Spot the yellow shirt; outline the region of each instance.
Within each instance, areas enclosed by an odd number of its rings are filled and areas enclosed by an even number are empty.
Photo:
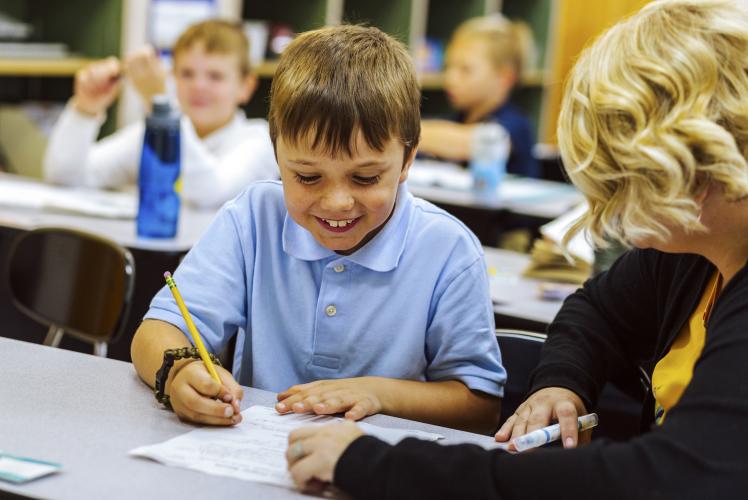
[[[703,293],[701,300],[665,356],[657,363],[652,376],[652,386],[655,399],[655,422],[660,426],[664,421],[667,411],[677,404],[683,392],[690,382],[692,377],[695,364],[702,352],[704,346],[706,334],[706,324],[713,305],[720,290],[723,281],[719,272],[715,271]]]

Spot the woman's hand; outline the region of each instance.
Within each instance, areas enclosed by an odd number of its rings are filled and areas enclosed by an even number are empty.
[[[214,366],[222,381],[221,385],[212,378],[201,360],[194,360],[182,366],[174,376],[170,385],[166,385],[173,410],[181,420],[197,423],[213,425],[233,425],[241,421],[240,404],[243,394],[243,389],[233,378],[230,372],[219,366]]]
[[[333,474],[337,463],[342,454],[353,441],[364,434],[358,426],[351,422],[339,422],[322,426],[312,426],[300,428],[291,432],[288,439],[289,443],[286,453],[289,471],[297,487],[302,490],[319,493],[324,485],[333,481]]]
[[[518,407],[515,413],[507,419],[495,436],[496,441],[504,442],[540,428],[550,425],[552,421],[557,420],[560,424],[562,444],[566,448],[572,448],[576,446],[578,441],[578,417],[587,413],[582,400],[573,392],[567,389],[558,387],[548,387],[534,393]],[[589,433],[585,433],[582,441],[589,440]]]
[[[278,402],[275,407],[278,412],[282,414],[291,412],[298,413],[313,413],[323,415],[341,413],[345,413],[345,417],[352,420],[358,420],[381,411],[383,407],[377,392],[378,385],[376,377],[357,377],[344,379],[318,381],[305,384],[294,385],[277,396]]]

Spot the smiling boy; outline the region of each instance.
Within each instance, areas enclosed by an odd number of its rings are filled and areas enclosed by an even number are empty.
[[[181,126],[182,161],[182,200],[196,207],[217,207],[243,191],[250,182],[261,179],[277,179],[277,167],[268,133],[268,123],[261,119],[248,119],[239,107],[249,102],[258,82],[249,65],[249,43],[239,24],[217,19],[204,21],[191,26],[181,34],[173,49],[175,87],[180,109],[183,115]],[[121,61],[113,57],[91,63],[76,73],[74,94],[51,133],[44,160],[45,179],[54,183],[102,188],[114,188],[137,182],[145,122],[138,121],[97,142],[96,138],[107,109],[120,94],[123,75],[131,82],[148,109],[154,95],[166,92],[166,69],[152,47],[146,47]]]
[[[185,420],[226,426],[241,420],[238,401],[243,393],[240,384],[278,392],[278,412],[343,413],[353,421],[378,412],[396,416],[484,432],[496,429],[505,374],[494,335],[493,316],[481,246],[459,221],[432,205],[409,194],[405,184],[420,136],[420,93],[410,58],[402,45],[375,28],[341,26],[301,34],[284,52],[272,84],[269,123],[283,182],[258,182],[224,207],[199,243],[190,251],[174,275],[209,351],[220,352],[233,335],[238,335],[232,374],[219,368],[222,385],[212,380],[202,364],[190,359],[177,361],[164,385],[174,411]],[[162,289],[155,298],[132,343],[132,360],[141,378],[152,386],[166,349],[191,346],[183,320],[167,289]]]

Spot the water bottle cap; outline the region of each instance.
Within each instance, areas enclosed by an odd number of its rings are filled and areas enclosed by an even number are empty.
[[[481,161],[495,161],[496,157],[505,162],[510,150],[510,138],[508,132],[500,125],[496,123],[483,123],[476,126],[473,135],[471,149],[471,159]]]
[[[155,115],[168,115],[171,111],[171,106],[168,97],[164,94],[159,94],[152,97],[152,113]]]
[[[479,124],[476,128],[476,136],[485,141],[496,141],[501,140],[508,136],[508,133],[504,127],[497,123],[490,122]]]

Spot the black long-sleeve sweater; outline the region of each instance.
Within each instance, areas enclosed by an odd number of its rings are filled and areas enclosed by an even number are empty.
[[[478,499],[735,499],[748,498],[748,265],[725,285],[710,315],[704,349],[694,368],[693,378],[676,406],[670,409],[664,423],[626,442],[598,440],[575,450],[548,449],[517,455],[485,450],[473,445],[443,446],[410,438],[393,447],[366,435],[352,443],[338,462],[334,476],[335,484],[358,499]],[[652,250],[633,250],[622,257],[608,272],[588,281],[582,289],[568,298],[551,326],[540,364],[533,375],[530,393],[549,386],[567,387],[580,395],[589,409],[594,407],[599,392],[621,358],[651,370],[664,355],[696,307],[715,267],[702,257],[692,255],[671,255]],[[653,421],[652,404],[645,404],[647,421]]]

